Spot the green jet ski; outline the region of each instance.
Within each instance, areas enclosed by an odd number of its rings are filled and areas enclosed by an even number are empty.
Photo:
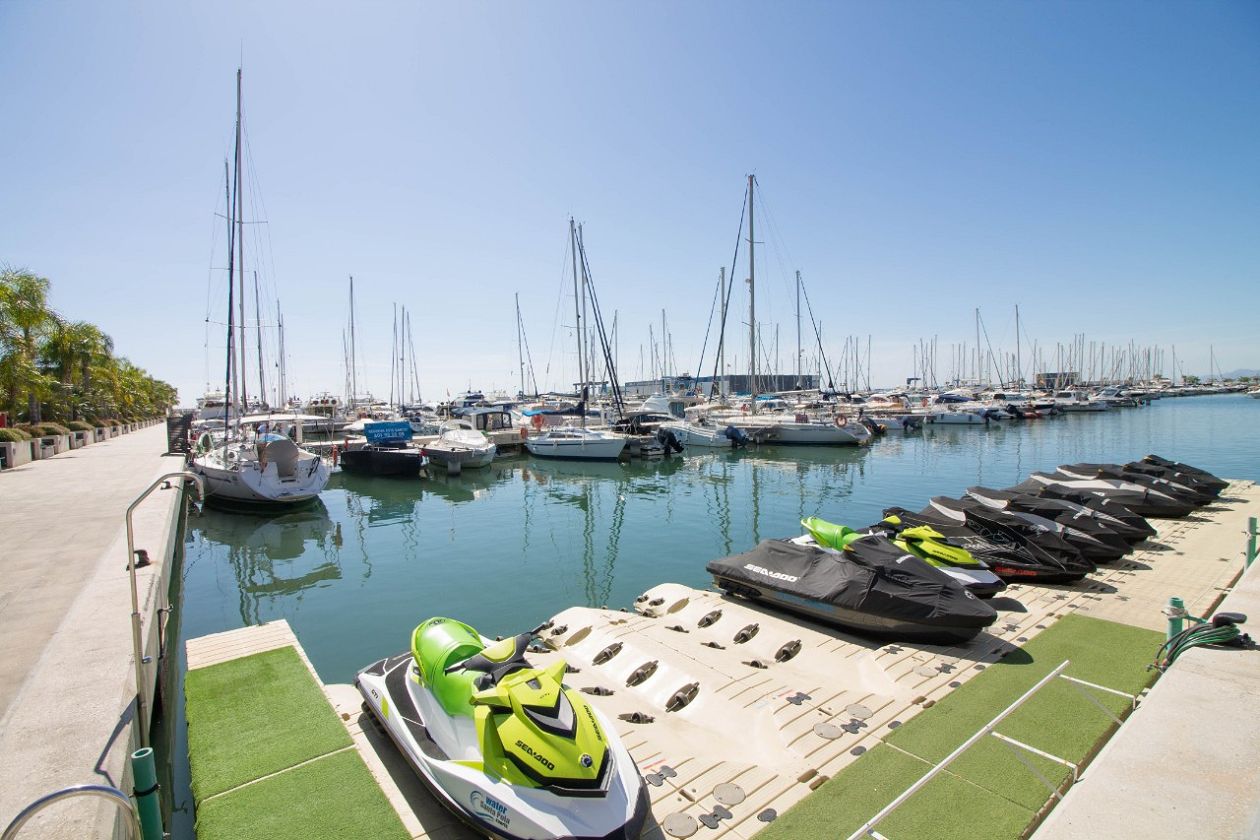
[[[446,618],[431,618],[415,628],[410,651],[377,662],[359,672],[355,681],[370,710],[424,782],[444,804],[480,832],[506,840],[552,838],[638,839],[650,805],[640,773],[612,725],[584,697],[562,683],[567,664],[560,660],[545,668],[534,668],[524,657],[534,636],[546,627],[496,642],[483,638],[468,624]]]
[[[984,562],[975,558],[965,549],[948,543],[946,537],[929,526],[906,527],[897,516],[890,516],[865,531],[859,531],[815,517],[802,518],[801,524],[820,547],[842,550],[853,542],[874,534],[887,535],[901,549],[921,558],[930,565],[956,580],[977,597],[991,597],[1006,588],[1006,584],[992,572]]]

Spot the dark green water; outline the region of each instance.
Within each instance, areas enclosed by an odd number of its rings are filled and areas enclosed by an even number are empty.
[[[944,428],[912,434],[894,432],[865,449],[768,448],[738,453],[714,452],[657,462],[618,464],[546,462],[522,456],[498,460],[489,469],[422,480],[394,480],[335,475],[317,509],[271,518],[212,511],[190,519],[185,548],[181,636],[189,637],[286,617],[325,682],[349,682],[358,668],[406,646],[410,630],[423,618],[441,613],[468,621],[488,635],[516,633],[573,604],[627,607],[644,590],[665,580],[705,587],[707,560],[752,547],[759,539],[797,535],[801,517],[815,515],[859,527],[877,520],[885,506],[922,507],[933,494],[959,495],[968,485],[1008,486],[1036,471],[1078,461],[1124,461],[1154,452],[1230,477],[1260,479],[1256,438],[1260,401],[1236,395],[1162,400],[1150,407],[1054,418],[990,428]]]

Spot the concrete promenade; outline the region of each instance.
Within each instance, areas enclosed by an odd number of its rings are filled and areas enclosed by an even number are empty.
[[[125,532],[125,508],[162,473],[180,470],[182,459],[165,456],[165,427],[160,424],[0,473],[0,635],[5,649],[0,660],[0,828],[31,800],[65,786],[84,783],[111,784],[130,793],[128,758],[138,736],[133,729],[135,690]],[[159,489],[134,513],[135,547],[146,549],[153,564],[138,572],[146,654],[153,658],[146,681],[146,698],[150,697],[158,658],[157,609],[167,607],[170,561],[175,548],[181,492]],[[34,837],[98,837],[112,834],[113,805],[80,798],[54,807],[27,828]]]
[[[1260,727],[1255,722],[1260,709],[1260,649],[1195,648],[1182,655],[1156,684],[1137,711],[1120,729],[1034,835],[1034,840],[1085,840],[1095,838],[1135,838],[1150,840],[1210,837],[1225,840],[1253,840],[1260,837]],[[1260,640],[1260,565],[1258,561],[1246,572],[1217,610],[1240,612],[1250,617],[1243,629]],[[1234,559],[1246,538],[1235,529],[1219,530],[1220,552]]]

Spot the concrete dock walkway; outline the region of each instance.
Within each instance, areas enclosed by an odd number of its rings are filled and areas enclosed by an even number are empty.
[[[129,778],[128,756],[131,751],[135,693],[125,529],[125,508],[161,474],[181,469],[181,459],[163,456],[166,443],[163,425],[153,425],[126,435],[0,473],[0,637],[5,643],[0,663],[0,827],[33,799],[67,785],[90,783],[123,786]],[[169,565],[175,543],[182,493],[163,489],[149,498],[134,514],[136,548],[145,548],[153,564],[138,572],[146,651],[157,663],[157,609],[166,607]],[[50,820],[29,830],[42,837],[108,836],[113,807],[79,800],[52,808]]]

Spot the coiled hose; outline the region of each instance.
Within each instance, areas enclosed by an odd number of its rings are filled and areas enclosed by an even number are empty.
[[[1210,621],[1193,625],[1183,630],[1163,644],[1150,668],[1156,668],[1163,672],[1185,651],[1195,647],[1213,645],[1239,647],[1250,645],[1252,640],[1248,634],[1242,633],[1237,625],[1246,621],[1246,616],[1240,613],[1225,612],[1216,614]]]

